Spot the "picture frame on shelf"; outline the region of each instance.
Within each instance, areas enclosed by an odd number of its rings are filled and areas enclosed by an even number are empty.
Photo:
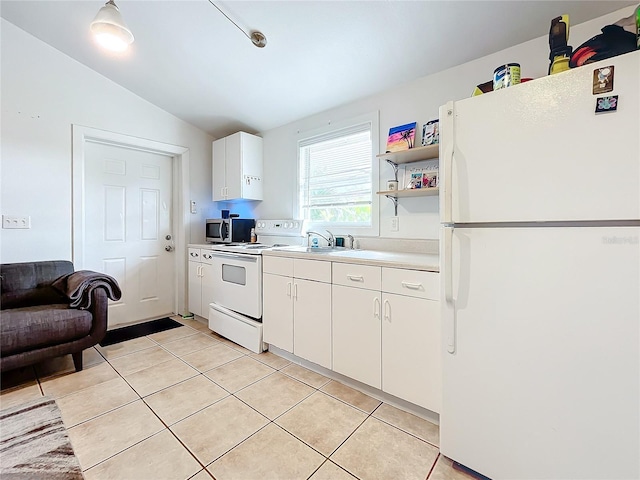
[[[423,125],[422,130],[422,146],[427,146],[437,144],[439,144],[439,119],[435,119],[430,121]]]
[[[389,130],[389,132],[387,143],[386,153],[397,152],[412,149],[415,144],[415,135],[417,122],[407,124],[393,127]]]
[[[405,166],[404,183],[406,189],[413,189],[422,188],[424,189],[438,187],[439,185],[439,171],[437,163],[431,163],[427,165],[419,167],[411,166]]]

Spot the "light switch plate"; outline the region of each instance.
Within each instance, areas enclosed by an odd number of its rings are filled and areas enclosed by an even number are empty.
[[[399,217],[395,216],[390,218],[390,231],[396,232],[399,231]]]
[[[190,213],[192,214],[196,214],[197,212],[196,203],[195,201],[191,201],[190,204]]]
[[[16,216],[2,215],[2,228],[7,229],[31,229],[30,216]]]

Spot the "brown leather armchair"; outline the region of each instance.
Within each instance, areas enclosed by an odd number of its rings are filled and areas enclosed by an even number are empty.
[[[108,300],[105,288],[96,288],[91,291],[91,305],[87,310],[71,308],[69,298],[52,286],[54,280],[74,272],[73,264],[68,261],[44,261],[40,262],[14,263],[0,265],[1,288],[0,311],[0,371],[5,371],[36,363],[44,359],[71,353],[76,371],[82,370],[82,351],[100,342],[106,333]]]

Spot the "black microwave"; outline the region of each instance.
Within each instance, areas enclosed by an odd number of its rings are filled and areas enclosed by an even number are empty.
[[[255,226],[255,219],[227,218],[229,219],[206,219],[206,241],[212,243],[248,243],[251,239],[251,231]]]

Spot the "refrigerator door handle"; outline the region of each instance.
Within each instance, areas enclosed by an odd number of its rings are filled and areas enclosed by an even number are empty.
[[[445,302],[449,311],[445,314],[444,323],[445,335],[447,347],[447,351],[452,354],[455,353],[455,306],[453,296],[453,272],[452,247],[454,226],[443,226],[444,248],[443,247],[444,260],[443,258]]]
[[[444,178],[443,193],[443,198],[442,223],[452,223],[452,171],[454,152],[454,120],[455,118],[454,103],[450,101],[443,108],[446,113],[443,126],[447,136],[447,140],[444,155],[444,159],[441,174]]]

